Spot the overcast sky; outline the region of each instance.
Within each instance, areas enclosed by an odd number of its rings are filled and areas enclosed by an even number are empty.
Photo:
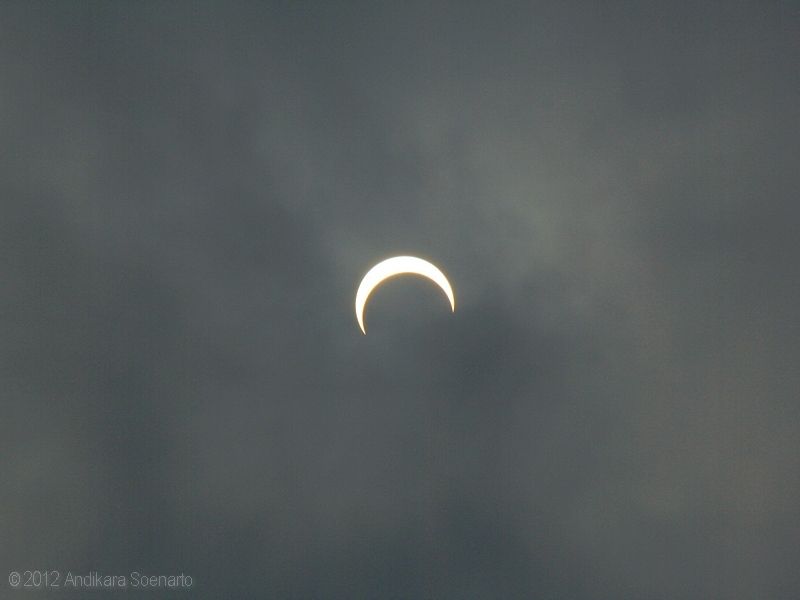
[[[800,8],[791,1],[676,3],[497,3],[327,2],[3,3],[0,12],[0,558],[4,598],[31,594],[6,587],[8,572],[28,569],[193,576],[192,598],[312,598],[795,599],[800,597],[800,285],[799,242]],[[378,289],[367,306],[367,337],[358,328],[352,305],[359,280],[374,263],[398,253],[430,259],[448,275],[457,297],[454,315],[441,291],[421,278],[397,278]]]

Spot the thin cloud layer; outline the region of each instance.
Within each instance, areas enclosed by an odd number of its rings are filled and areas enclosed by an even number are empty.
[[[796,395],[800,288],[795,261],[797,119],[798,16],[783,2],[764,6],[670,6],[638,3],[591,9],[571,3],[500,9],[477,3],[429,6],[294,4],[249,5],[14,4],[3,7],[0,22],[0,131],[8,151],[0,163],[0,220],[4,273],[0,306],[3,406],[2,562],[15,571],[47,567],[74,572],[192,574],[193,597],[458,598],[793,598],[799,593],[800,457]],[[369,336],[361,336],[352,308],[356,286],[371,264],[398,253],[423,256],[443,268],[454,288],[459,309],[452,315],[433,285],[400,279],[384,285],[368,305]]]

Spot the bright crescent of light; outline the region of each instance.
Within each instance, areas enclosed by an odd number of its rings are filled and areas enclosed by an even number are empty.
[[[455,308],[455,300],[451,286],[444,274],[434,265],[422,259],[410,256],[400,256],[387,259],[377,264],[368,271],[360,283],[356,296],[355,305],[356,316],[362,332],[366,334],[363,318],[364,311],[367,300],[374,289],[387,279],[396,275],[405,274],[416,274],[427,278],[436,283],[448,297],[453,313]]]

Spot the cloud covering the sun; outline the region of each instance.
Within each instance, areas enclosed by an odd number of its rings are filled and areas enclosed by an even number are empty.
[[[0,7],[0,133],[6,149],[0,162],[0,371],[3,391],[0,562],[11,567],[192,574],[193,597],[424,598],[791,598],[800,595],[800,441],[799,430],[800,274],[796,266],[798,77],[798,15],[786,2],[686,6],[650,2],[591,7],[573,1],[499,8],[484,3],[108,4],[10,3]],[[456,314],[442,308],[441,292],[423,280],[403,278],[369,302],[369,336],[362,336],[353,315],[354,293],[365,271],[383,257],[417,255],[443,267],[459,298]]]

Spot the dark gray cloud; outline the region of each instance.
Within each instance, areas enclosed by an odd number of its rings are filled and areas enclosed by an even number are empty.
[[[797,235],[800,15],[790,2],[686,5],[627,3],[591,8],[575,3],[496,7],[488,3],[422,4],[250,3],[7,3],[0,11],[0,178],[2,438],[1,563],[7,568],[193,575],[193,597],[378,598],[793,598],[800,594],[800,404]],[[370,264],[397,252],[427,256],[448,272],[457,294],[457,313],[425,282],[399,281],[379,290],[367,313],[369,336],[362,337],[351,311],[355,286]]]

